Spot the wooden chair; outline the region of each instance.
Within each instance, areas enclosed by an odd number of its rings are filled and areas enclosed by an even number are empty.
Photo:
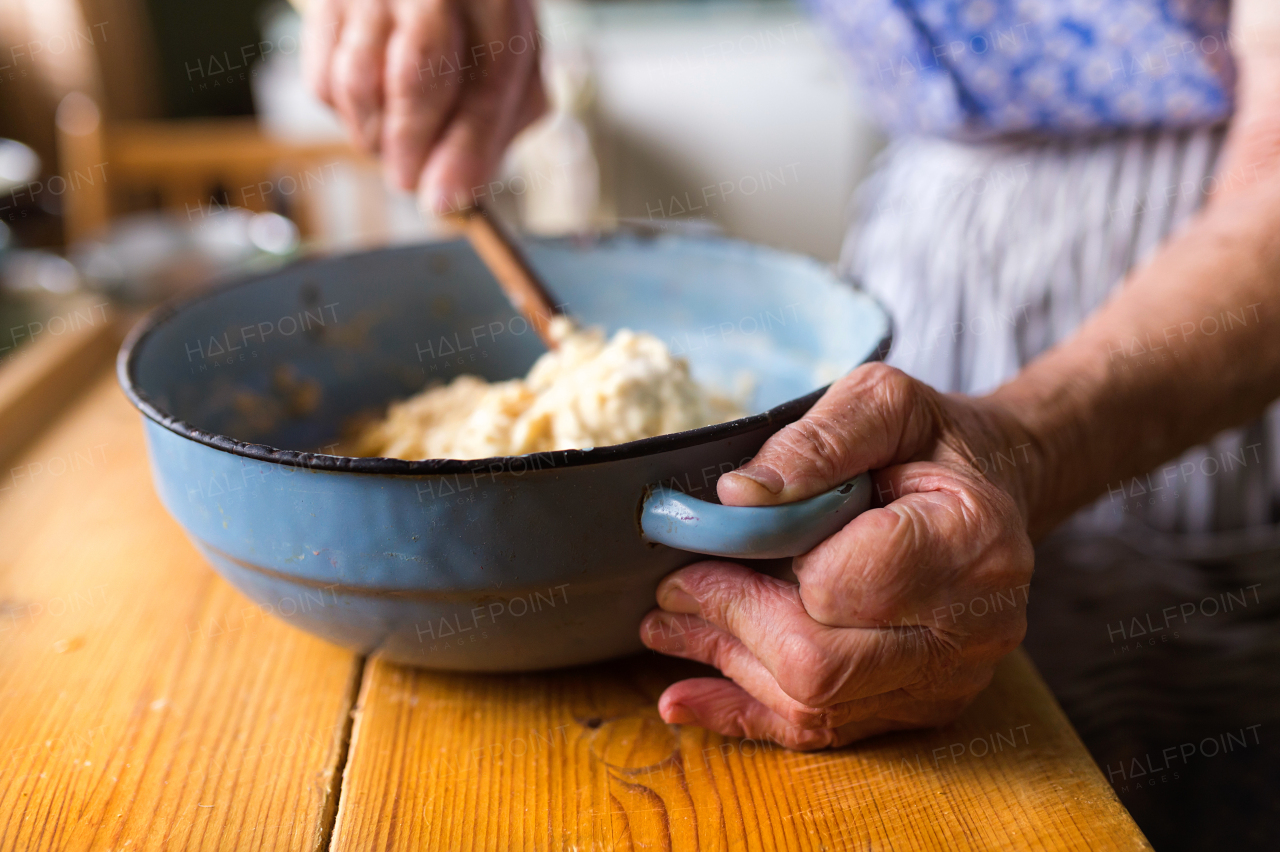
[[[57,111],[57,141],[64,185],[56,190],[62,197],[67,244],[88,237],[118,215],[155,207],[196,219],[232,205],[256,211],[272,210],[294,219],[305,238],[346,243],[372,241],[386,236],[386,201],[375,164],[344,142],[291,143],[267,137],[252,118],[106,122],[94,99],[79,91],[65,95]],[[331,204],[336,183],[345,178],[354,188],[357,216],[363,232],[355,236],[327,233],[321,204]]]

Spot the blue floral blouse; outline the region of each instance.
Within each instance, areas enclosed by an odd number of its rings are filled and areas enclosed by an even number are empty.
[[[1076,133],[1115,128],[1204,126],[1220,122],[1231,116],[1234,73],[1228,34],[1228,0],[807,0],[832,29],[865,83],[872,110],[888,130],[966,138],[1023,132]]]

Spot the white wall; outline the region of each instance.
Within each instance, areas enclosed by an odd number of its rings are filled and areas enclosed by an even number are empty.
[[[586,56],[594,86],[594,126],[606,211],[621,219],[706,218],[731,234],[833,260],[839,250],[848,199],[881,141],[858,107],[837,54],[801,10],[787,2],[647,2],[589,3],[549,0],[542,5],[543,25],[552,50],[578,49]]]

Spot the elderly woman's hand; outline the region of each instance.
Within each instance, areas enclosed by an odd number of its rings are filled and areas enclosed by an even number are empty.
[[[371,153],[381,153],[389,178],[405,189],[420,189],[422,204],[440,213],[472,205],[482,193],[512,137],[547,109],[538,63],[539,37],[530,0],[308,0],[304,23],[304,66],[310,84],[319,97],[335,108],[356,144]]]
[[[655,650],[711,664],[732,679],[698,678],[672,684],[658,704],[666,722],[697,724],[723,734],[771,740],[798,750],[836,746],[887,730],[940,725],[953,719],[990,680],[995,663],[1019,644],[1025,631],[1025,606],[1033,562],[1022,483],[1034,476],[1035,448],[1015,420],[994,403],[968,397],[943,395],[891,368],[872,363],[838,381],[803,419],[776,433],[746,467],[722,477],[717,491],[728,505],[760,505],[790,502],[819,493],[870,469],[883,507],[869,510],[793,564],[798,586],[725,561],[704,561],[672,573],[657,589],[659,608],[648,615],[640,630],[645,643]]]

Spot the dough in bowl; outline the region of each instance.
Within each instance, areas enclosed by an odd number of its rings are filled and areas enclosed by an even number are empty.
[[[673,355],[662,341],[650,334],[622,329],[607,340],[601,329],[580,329],[564,318],[555,318],[551,329],[559,347],[541,356],[525,378],[492,383],[471,375],[458,376],[448,384],[429,387],[411,398],[391,404],[385,418],[360,430],[352,450],[354,455],[414,459],[440,458],[469,459],[611,445],[727,421],[744,415],[736,403],[701,386],[691,377],[687,360]]]

